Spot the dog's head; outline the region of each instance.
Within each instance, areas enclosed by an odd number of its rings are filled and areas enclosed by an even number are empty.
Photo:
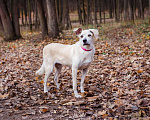
[[[93,43],[94,39],[97,39],[98,37],[99,32],[98,31],[97,29],[94,29],[82,30],[82,28],[77,28],[79,29],[74,30],[76,34],[79,38],[82,43],[83,47],[85,45],[91,45]]]

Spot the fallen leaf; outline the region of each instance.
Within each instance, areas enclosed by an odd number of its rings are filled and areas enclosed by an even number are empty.
[[[42,112],[44,113],[49,111],[48,110],[47,108],[46,108],[44,109],[39,110]]]
[[[8,93],[9,94],[0,95],[0,98],[4,99],[5,98],[10,94]]]
[[[102,115],[106,114],[106,110],[102,110],[104,111],[98,111],[98,116],[102,116]]]
[[[98,96],[95,96],[91,97],[87,97],[87,98],[89,102],[94,101],[98,98],[100,97]]]
[[[144,71],[141,69],[140,69],[136,72],[141,73]]]
[[[78,101],[74,102],[69,102],[62,104],[65,105],[78,105],[85,104],[85,102],[83,101]]]

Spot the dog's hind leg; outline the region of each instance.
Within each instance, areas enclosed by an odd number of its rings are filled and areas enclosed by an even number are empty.
[[[53,66],[54,68],[53,64],[49,64],[51,65],[45,66],[45,72],[44,85],[44,93],[48,92],[47,87],[47,82],[48,78],[53,70]]]
[[[84,89],[83,85],[84,83],[85,78],[88,68],[82,70],[82,75],[80,87],[81,92],[85,92]]]
[[[62,68],[62,64],[57,63],[55,64],[56,72],[54,80],[56,84],[58,89],[59,89],[58,78],[59,73],[60,73]]]

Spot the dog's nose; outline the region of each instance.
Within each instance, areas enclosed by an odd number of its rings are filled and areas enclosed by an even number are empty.
[[[83,42],[86,43],[87,41],[87,39],[83,39]]]

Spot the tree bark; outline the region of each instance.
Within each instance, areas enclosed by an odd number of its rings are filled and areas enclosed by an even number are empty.
[[[115,18],[116,22],[119,22],[120,18],[119,3],[119,0],[115,0]]]
[[[32,24],[31,11],[31,0],[28,0],[28,12],[29,24],[30,31],[32,31]]]
[[[43,37],[47,35],[48,34],[48,30],[47,26],[46,19],[44,11],[44,8],[42,0],[37,0],[37,5],[38,15],[40,22],[41,29],[42,31],[42,35]]]
[[[84,4],[84,0],[82,0],[82,4],[83,16],[83,25],[87,24],[86,23],[86,18],[87,18],[85,10],[84,6],[85,8]]]
[[[58,21],[60,22],[58,22],[60,26],[62,23],[62,15],[63,9],[62,4],[62,0],[59,0],[59,4],[58,2],[59,6],[59,13],[58,11],[59,15],[59,18],[58,16],[59,20]]]
[[[0,9],[0,15],[2,22],[5,34],[4,33],[5,37],[4,39],[7,40],[11,40],[15,39],[15,34],[11,20],[9,14],[5,1],[6,0],[1,0]]]
[[[95,23],[94,21],[96,27],[97,23],[97,0],[94,0],[94,19]]]
[[[132,23],[134,23],[134,13],[133,4],[133,0],[129,0],[129,18]]]
[[[59,0],[55,0],[56,11],[57,23],[59,22]]]
[[[127,21],[127,16],[128,8],[127,10],[128,0],[124,0],[124,20]]]
[[[99,0],[99,8],[98,6],[99,10],[99,13],[100,23],[102,23],[101,12],[101,0]]]
[[[108,1],[109,11],[109,15],[111,19],[113,18],[112,13],[112,0],[110,0]]]
[[[27,19],[27,7],[26,2],[27,4],[26,0],[23,0],[22,4],[23,3],[24,10],[25,20],[25,25],[27,25],[28,24]]]
[[[87,25],[92,24],[93,23],[91,11],[90,6],[90,0],[87,0]]]
[[[150,0],[149,1],[149,25],[150,23]]]
[[[140,18],[141,16],[144,21],[144,15],[143,4],[142,0],[139,0],[140,5],[139,3],[140,13],[141,13]]]
[[[103,1],[103,11],[104,21],[104,25],[105,23],[105,7],[106,9],[105,1]]]
[[[89,0],[87,0],[87,25],[89,25],[89,21],[90,13]]]
[[[12,21],[15,32],[15,37],[18,39],[22,37],[20,33],[20,29],[19,20],[19,15],[18,4],[18,0],[12,0],[13,2],[13,8],[12,17]]]
[[[67,29],[72,28],[69,14],[69,7],[68,0],[64,0],[63,5],[63,17],[62,24],[65,30],[66,29],[67,31]]]
[[[1,17],[0,19],[0,36],[4,36],[4,28],[3,27]]]
[[[22,16],[22,25],[24,25],[24,15],[23,11],[24,13],[23,6],[21,11],[22,15],[21,18]]]
[[[83,24],[82,16],[82,12],[80,7],[81,1],[79,0],[77,0],[77,4],[78,12],[78,16],[80,24]]]
[[[55,38],[59,36],[59,30],[57,20],[55,6],[55,0],[46,0],[47,4],[48,18],[48,24],[49,36],[53,38]]]
[[[34,22],[35,26],[35,30],[39,29],[38,18],[38,13],[37,6],[37,2],[33,3],[35,4],[35,12],[34,10],[35,18],[35,24]]]

